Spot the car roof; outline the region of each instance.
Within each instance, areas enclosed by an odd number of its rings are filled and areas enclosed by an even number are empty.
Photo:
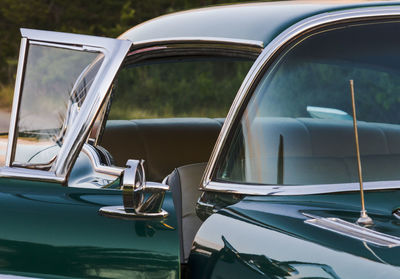
[[[130,40],[134,42],[187,37],[196,38],[226,38],[238,40],[250,40],[263,42],[265,46],[274,39],[277,35],[290,26],[308,17],[322,13],[358,8],[365,8],[379,6],[387,6],[400,5],[400,2],[395,2],[389,1],[380,2],[340,1],[329,2],[321,1],[299,2],[301,1],[287,1],[283,2],[274,2],[228,5],[211,7],[191,10],[169,14],[147,21],[132,28],[122,34],[119,38]]]

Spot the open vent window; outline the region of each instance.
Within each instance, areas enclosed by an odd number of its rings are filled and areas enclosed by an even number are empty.
[[[12,111],[5,165],[1,172],[4,177],[10,174],[25,177],[30,177],[34,171],[35,177],[46,178],[50,180],[65,181],[74,161],[87,137],[98,113],[107,97],[112,82],[131,45],[129,41],[55,32],[21,29],[22,37]]]

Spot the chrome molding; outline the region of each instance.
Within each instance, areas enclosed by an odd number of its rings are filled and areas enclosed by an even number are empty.
[[[358,182],[354,183],[328,184],[302,185],[280,185],[244,184],[224,182],[220,182],[210,181],[205,190],[203,187],[202,190],[217,192],[222,192],[234,194],[257,195],[282,196],[306,195],[331,193],[340,192],[359,192],[359,186]],[[364,182],[364,190],[400,189],[400,181],[380,181],[378,182]]]
[[[15,152],[16,136],[16,132],[18,119],[17,118],[18,110],[20,102],[20,96],[19,92],[20,92],[22,88],[23,72],[25,59],[27,48],[27,39],[22,37],[21,42],[19,56],[20,58],[18,62],[17,72],[14,91],[12,110],[10,121],[7,150],[6,155],[5,166],[10,167],[14,159]]]
[[[203,55],[208,56],[212,55],[245,58],[257,58],[262,53],[263,47],[263,42],[247,40],[239,40],[223,38],[199,37],[184,37],[180,38],[159,39],[148,41],[135,42],[130,50],[126,63],[131,64],[146,59],[153,58],[180,55]]]
[[[391,7],[379,7],[359,8],[345,11],[329,12],[307,18],[295,24],[284,31],[280,34],[270,43],[265,48],[253,65],[244,80],[232,104],[213,150],[202,180],[202,190],[207,191],[214,191],[254,195],[267,195],[278,191],[279,195],[292,195],[294,189],[289,186],[280,186],[252,185],[229,183],[223,183],[213,182],[211,178],[222,149],[233,126],[234,120],[238,117],[239,111],[246,99],[251,93],[257,79],[263,74],[266,67],[272,63],[276,55],[286,46],[299,37],[312,32],[319,28],[326,27],[330,25],[342,23],[381,19],[399,18],[400,14],[400,7],[393,6]],[[352,187],[342,187],[342,189],[332,190],[320,190],[312,185],[305,186],[292,186],[301,189],[294,191],[298,194],[302,193],[315,194],[326,192],[353,191]],[[385,189],[392,189],[387,187],[387,182],[380,186],[372,189],[366,185],[366,190]],[[400,189],[400,184],[395,187]],[[274,189],[278,190],[276,191],[270,191]]]
[[[196,44],[196,45],[204,43],[205,44],[216,44],[225,45],[229,47],[240,47],[238,46],[260,49],[264,49],[264,43],[261,41],[252,40],[234,39],[229,38],[207,37],[177,37],[175,38],[161,38],[153,40],[148,40],[133,42],[133,48],[141,48],[154,46],[158,45],[181,44]]]
[[[368,243],[383,247],[391,248],[395,247],[400,246],[400,238],[398,237],[375,231],[359,225],[348,222],[339,218],[335,218],[331,217],[328,218],[311,215],[311,214],[304,213],[302,214],[312,219],[305,220],[304,223],[326,230],[345,236],[359,240]]]
[[[90,161],[95,172],[114,176],[119,177],[124,170],[124,168],[122,168],[114,166],[107,166],[101,165],[100,161],[96,153],[90,145],[86,144],[85,143],[82,149],[82,152],[86,154]]]
[[[21,179],[34,180],[48,182],[53,182],[62,183],[66,181],[63,177],[59,177],[54,174],[54,173],[47,171],[40,170],[27,168],[13,167],[6,167],[8,166],[0,168],[0,177],[12,178]]]

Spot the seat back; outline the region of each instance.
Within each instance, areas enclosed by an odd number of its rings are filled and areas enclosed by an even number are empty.
[[[178,219],[179,230],[181,242],[181,262],[187,262],[195,235],[202,223],[196,214],[195,209],[196,203],[200,195],[199,189],[202,176],[206,167],[206,163],[199,163],[187,165],[177,168],[167,177],[166,182],[170,187],[173,196],[174,206],[176,210],[176,214]]]
[[[264,183],[277,184],[279,167],[283,172],[283,184],[299,185],[304,184],[323,184],[357,182],[358,178],[353,122],[348,120],[340,120],[301,118],[289,118],[259,117],[252,124],[252,134],[246,139],[251,141],[251,146],[257,152],[246,156],[252,156],[253,160],[247,160],[261,166],[261,170],[254,166],[249,169],[249,175]],[[398,169],[400,162],[400,149],[398,143],[400,139],[400,125],[365,122],[359,121],[358,129],[364,181],[393,180],[400,180],[400,173]],[[250,174],[252,168],[258,171]]]
[[[113,156],[117,166],[124,166],[128,159],[145,159],[146,179],[153,181],[160,181],[177,167],[188,164],[208,161],[211,152],[221,129],[224,119],[196,118],[172,118],[168,119],[119,120],[108,121],[102,138],[99,144],[107,149]]]

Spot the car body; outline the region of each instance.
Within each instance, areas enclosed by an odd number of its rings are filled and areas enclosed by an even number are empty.
[[[398,51],[400,7],[399,2],[335,3],[275,2],[214,7],[178,13],[160,17],[132,28],[116,39],[23,29],[10,128],[4,166],[0,168],[0,275],[12,278],[376,278],[398,278],[400,274],[400,200],[398,167],[400,160],[400,128],[397,114],[400,58]],[[113,104],[129,112],[145,106],[152,119],[113,119]],[[357,223],[361,209],[359,184],[364,183],[366,209],[374,224]],[[154,111],[154,103],[160,104],[167,118],[159,119]],[[233,101],[228,113],[218,107],[228,108],[227,101]],[[194,118],[190,111],[198,111],[200,117]],[[362,156],[355,156],[359,147]],[[169,103],[171,97],[179,103]]]

